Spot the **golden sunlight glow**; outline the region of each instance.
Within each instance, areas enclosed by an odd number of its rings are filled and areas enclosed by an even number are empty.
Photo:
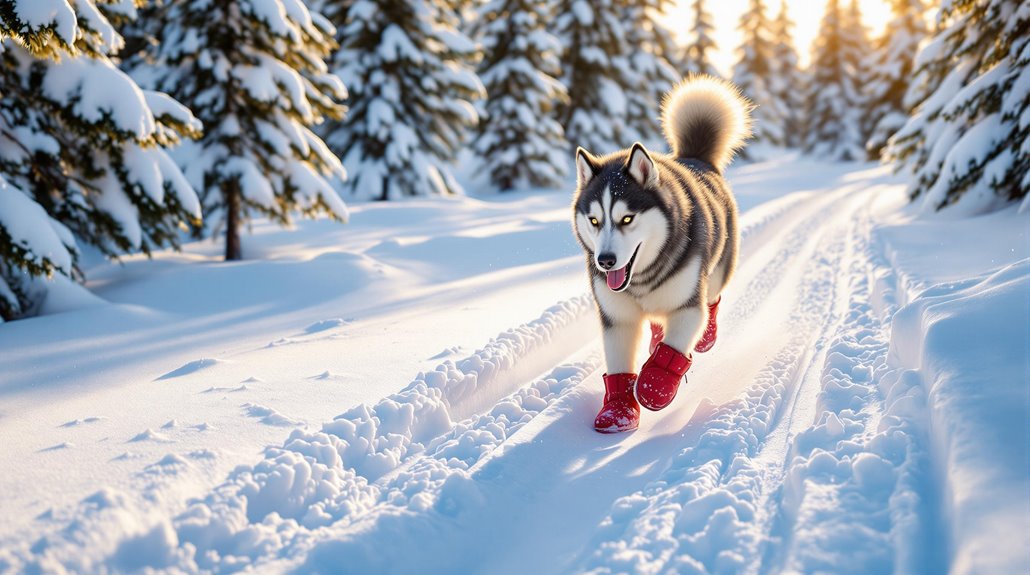
[[[740,16],[746,9],[749,0],[706,0],[707,10],[712,14],[718,51],[712,58],[713,64],[724,73],[728,74],[736,60],[736,50],[742,40],[737,28]],[[812,42],[817,34],[825,5],[825,0],[787,0],[788,12],[795,23],[794,36],[795,45],[798,50],[800,63],[807,66]],[[871,37],[879,37],[890,18],[890,6],[886,0],[859,0],[864,21],[869,29]],[[664,19],[669,27],[678,37],[681,42],[685,42],[693,21],[691,6],[694,0],[676,0],[670,7]],[[769,17],[774,19],[780,8],[780,0],[767,0],[766,5],[769,10]],[[841,7],[849,5],[849,0],[841,0]]]

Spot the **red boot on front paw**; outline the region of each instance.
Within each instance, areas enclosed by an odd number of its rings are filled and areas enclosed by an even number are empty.
[[[709,317],[707,326],[705,332],[695,346],[695,351],[702,353],[709,351],[714,345],[717,335],[717,323],[716,318],[721,297],[709,305]]]
[[[692,359],[669,346],[660,342],[639,373],[634,391],[637,401],[646,408],[653,411],[658,411],[668,406],[676,396],[678,388],[691,364]]]
[[[620,373],[603,376],[606,391],[602,408],[595,419],[594,426],[596,431],[603,433],[614,433],[632,430],[638,428],[640,411],[639,406],[633,392],[636,374],[630,373]]]

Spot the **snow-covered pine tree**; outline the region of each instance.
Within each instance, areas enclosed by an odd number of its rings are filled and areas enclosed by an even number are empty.
[[[859,122],[859,132],[860,143],[863,149],[875,126],[868,113],[871,107],[868,86],[871,76],[873,49],[868,30],[863,22],[858,0],[851,0],[847,9],[842,12],[843,24],[841,30],[843,58],[848,70],[846,77],[848,81],[849,100]],[[866,157],[862,155],[858,159]]]
[[[660,123],[660,102],[682,76],[663,53],[663,41],[668,35],[654,18],[666,9],[667,0],[624,0],[625,20],[628,24],[626,35],[629,51],[628,58],[630,69],[626,72],[637,76],[632,84],[634,89],[627,92],[627,112],[629,125],[635,133],[633,139],[645,142],[648,146],[658,146],[662,139]]]
[[[639,136],[628,124],[628,94],[640,89],[629,60],[630,50],[625,27],[630,24],[624,20],[623,4],[616,0],[599,0],[595,2],[584,0],[559,0],[557,7],[557,34],[564,48],[563,62],[565,66],[563,80],[569,95],[569,102],[560,108],[559,121],[565,127],[566,137],[572,146],[581,146],[595,153],[603,153],[624,147]]]
[[[96,5],[88,0],[9,0],[0,5],[0,179],[0,321],[34,313],[46,292],[47,283],[36,278],[56,274],[81,281],[77,263],[79,243],[89,244],[110,257],[175,244],[181,228],[201,217],[197,196],[165,150],[185,136],[199,135],[200,124],[185,107],[161,93],[144,90],[112,64],[111,57],[123,44],[111,21],[134,16],[132,2]]]
[[[783,137],[782,128],[777,119],[785,114],[771,91],[770,80],[773,73],[773,43],[771,35],[771,24],[767,14],[764,0],[749,0],[748,9],[741,15],[739,27],[743,36],[743,41],[738,50],[739,58],[733,72],[733,82],[756,106],[754,113],[754,141],[775,144],[782,144]],[[746,151],[743,156],[748,157]]]
[[[794,43],[792,31],[794,24],[789,15],[786,0],[782,0],[778,15],[771,23],[772,53],[771,75],[768,84],[770,93],[777,106],[772,110],[777,114],[772,120],[778,124],[782,137],[778,143],[784,146],[795,148],[802,145],[804,130],[805,77],[798,65],[798,56]]]
[[[479,118],[472,103],[486,94],[469,61],[479,50],[456,26],[457,19],[452,8],[429,0],[347,0],[332,18],[338,23],[341,46],[333,58],[334,68],[348,87],[350,109],[345,120],[328,124],[326,141],[343,159],[348,171],[347,194],[361,199],[388,200],[408,196],[445,195],[463,193],[449,171],[454,158]],[[327,6],[338,3],[326,0]]]
[[[862,109],[855,103],[851,70],[845,58],[843,25],[844,15],[837,0],[828,0],[818,35],[814,43],[805,108],[806,112],[805,151],[835,160],[857,160],[865,157],[864,144],[861,134]]]
[[[694,0],[692,7],[693,20],[689,38],[684,50],[684,65],[687,71],[692,73],[709,75],[719,77],[720,75],[711,62],[711,54],[717,50],[717,46],[714,36],[714,26],[710,12],[706,9],[705,0]]]
[[[907,120],[907,109],[904,104],[905,95],[914,72],[914,62],[920,42],[926,37],[925,6],[923,0],[892,0],[892,17],[882,37],[878,40],[867,89],[870,104],[869,119],[873,129],[866,144],[869,159],[878,160],[888,140]]]
[[[487,0],[439,0],[445,5],[450,8],[456,17],[455,26],[457,29],[463,32],[475,25],[479,9]]]
[[[886,155],[911,171],[915,177],[909,189],[913,198],[921,197],[922,210],[936,210],[947,207],[955,213],[973,214],[988,211],[1022,198],[1021,211],[1030,211],[1030,117],[1030,3],[1018,0],[973,0],[966,2],[945,2],[939,12],[937,32],[916,58],[916,76],[905,102],[916,109],[909,120],[890,140]]]
[[[545,29],[552,17],[547,4],[529,0],[493,0],[484,6],[477,21],[484,54],[479,74],[486,87],[487,97],[485,105],[486,115],[480,122],[474,147],[490,174],[493,183],[502,191],[531,187],[557,187],[567,173],[568,156],[562,128],[555,118],[557,104],[567,99],[564,87],[557,78],[560,73],[560,43]]]
[[[201,196],[207,227],[203,231],[225,229],[225,259],[241,259],[240,229],[254,213],[261,213],[281,223],[287,224],[293,211],[309,215],[323,212],[338,220],[347,220],[347,209],[330,182],[345,177],[340,161],[311,129],[326,117],[340,118],[346,109],[339,103],[347,94],[339,78],[329,73],[325,61],[334,45],[332,25],[318,14],[309,12],[302,1],[264,0],[182,0],[166,4],[156,16],[161,20],[156,33],[158,42],[134,68],[137,79],[168,92],[189,106],[205,124],[203,139],[177,149],[173,155]]]
[[[133,61],[146,49],[157,43],[156,32],[160,25],[160,19],[155,16],[161,7],[167,0],[144,0],[134,3],[140,5],[135,8],[136,17],[120,19],[114,23],[123,40],[123,46],[118,52],[118,60],[123,64]],[[127,66],[123,66],[124,71]]]

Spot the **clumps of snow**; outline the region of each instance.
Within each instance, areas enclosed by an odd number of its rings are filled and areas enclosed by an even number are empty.
[[[176,369],[166,373],[157,378],[156,381],[175,378],[191,374],[204,369],[212,367],[220,363],[224,363],[224,360],[208,358],[204,358],[191,361]]]
[[[309,325],[304,329],[304,333],[309,334],[317,333],[349,324],[352,321],[339,318],[333,318],[318,321]]]
[[[97,423],[107,418],[96,416],[92,416],[81,419],[74,419],[60,425],[60,426],[65,428],[74,427],[86,424]]]
[[[447,475],[439,489],[439,493],[433,508],[440,514],[451,517],[457,517],[466,509],[481,507],[484,503],[484,498],[476,484],[466,472],[457,470]]]
[[[423,555],[388,556],[374,551],[383,539],[412,550],[418,548],[428,533],[438,534],[434,521],[450,523],[457,519],[479,515],[488,503],[481,484],[476,483],[473,473],[511,437],[597,370],[600,364],[600,354],[593,354],[582,362],[557,366],[546,376],[504,398],[487,412],[458,423],[447,433],[433,440],[423,453],[412,456],[397,471],[374,483],[379,489],[378,503],[359,521],[339,522],[322,532],[301,570],[319,571],[345,560],[367,572],[414,572],[424,569]],[[449,572],[462,570],[437,566],[434,570]]]
[[[111,571],[110,567],[104,565],[105,558],[114,554],[120,542],[132,539],[149,529],[146,518],[133,510],[128,495],[115,489],[104,488],[85,498],[77,505],[71,517],[71,521],[58,532],[44,535],[34,543],[33,547],[37,552],[46,551],[30,558],[23,564],[23,570],[30,572],[98,572]],[[105,529],[97,529],[97,525],[103,525]],[[83,549],[88,549],[91,553],[84,553]]]
[[[111,558],[111,566],[122,572],[148,571],[165,568],[173,565],[177,555],[178,538],[169,521],[160,521],[150,529],[138,535],[128,538],[121,543]]]
[[[491,394],[491,388],[504,385],[505,377],[531,363],[526,360],[530,354],[551,344],[555,333],[588,316],[593,309],[593,300],[587,296],[581,296],[549,308],[539,319],[501,334],[482,349],[455,363],[447,360],[431,371],[420,373],[410,385],[400,392],[384,399],[372,408],[361,404],[324,425],[322,432],[337,438],[340,455],[362,475],[374,479],[396,467],[410,449],[420,450],[424,442],[450,428],[453,415],[471,407],[470,412],[497,394]]]
[[[309,377],[308,379],[321,381],[340,380],[346,379],[346,376],[339,374],[334,373],[330,370],[326,370],[326,371],[314,376]]]
[[[264,424],[276,426],[292,426],[301,425],[302,422],[290,418],[271,408],[247,402],[243,404],[242,407],[247,415],[251,417],[257,418]]]
[[[188,461],[183,457],[177,454],[170,453],[147,468],[158,467],[188,465]]]
[[[172,439],[165,435],[148,428],[130,439],[129,442],[155,441],[158,442],[172,442]]]
[[[264,383],[262,382],[264,381],[259,378],[254,376],[251,376],[241,381],[241,384],[254,383]]]
[[[430,357],[429,359],[443,359],[460,355],[463,351],[462,346],[452,346],[444,349],[440,352]]]
[[[201,423],[193,426],[193,430],[194,429],[201,432],[212,431],[217,429],[210,424],[206,422]]]
[[[163,429],[173,429],[179,426],[177,420],[173,419],[167,422],[160,427]]]
[[[501,334],[482,349],[457,362],[446,361],[434,371],[420,374],[407,388],[371,406],[361,405],[324,424],[320,432],[295,430],[281,448],[269,448],[263,461],[254,466],[238,468],[226,483],[175,520],[179,538],[194,551],[186,570],[216,569],[283,547],[301,530],[313,530],[368,511],[381,501],[394,508],[433,509],[443,485],[449,484],[439,505],[440,512],[461,514],[461,497],[468,494],[469,484],[449,476],[466,471],[561,394],[596,368],[598,357],[591,364],[560,368],[563,380],[546,379],[527,386],[480,415],[458,425],[452,424],[452,409],[476,396],[485,401],[524,363],[537,370],[532,355],[541,353],[585,320],[593,319],[593,302],[589,296],[581,296],[549,308],[539,319]],[[281,415],[268,408],[249,403],[243,406],[249,416],[265,418]],[[394,471],[383,488],[373,482]]]
[[[245,383],[241,383],[238,387],[232,388],[221,386],[211,386],[200,392],[205,394],[222,392],[235,393],[249,391],[250,387]],[[254,378],[249,378],[243,381],[261,381],[261,380]]]
[[[462,470],[468,470],[485,456],[501,445],[504,441],[552,404],[569,389],[579,384],[600,365],[600,358],[595,355],[580,363],[559,365],[545,377],[520,389],[513,394],[504,398],[486,412],[472,417],[455,425],[449,432],[434,439],[426,448],[426,455],[447,462],[449,467]]]

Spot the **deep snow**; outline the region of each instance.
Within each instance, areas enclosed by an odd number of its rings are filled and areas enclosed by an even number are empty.
[[[0,326],[0,468],[0,571],[114,570],[282,571],[434,573],[699,572],[1019,572],[1030,564],[1030,457],[1028,451],[1030,344],[1030,244],[1026,216],[1011,210],[971,219],[916,218],[904,202],[904,184],[881,169],[784,157],[730,170],[744,215],[741,267],[725,298],[718,344],[696,360],[681,398],[661,414],[646,412],[636,433],[602,437],[589,427],[601,397],[599,332],[568,221],[569,193],[352,205],[350,225],[308,220],[290,232],[259,222],[245,241],[245,262],[221,263],[215,243],[189,243],[184,251],[91,266],[89,287],[98,295],[64,307],[71,285],[47,309],[76,308]]]

